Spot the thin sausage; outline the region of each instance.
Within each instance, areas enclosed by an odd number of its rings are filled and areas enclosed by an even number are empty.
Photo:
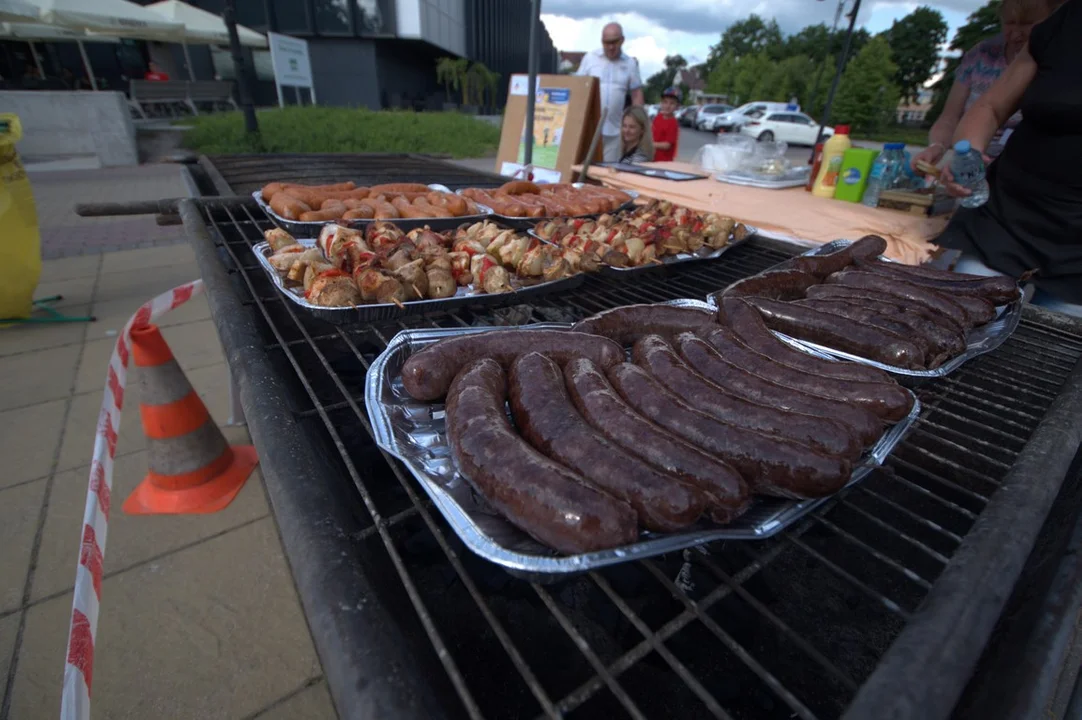
[[[701,489],[708,498],[707,511],[715,522],[728,523],[745,510],[749,500],[748,486],[738,472],[722,461],[713,457],[639,415],[621,399],[598,366],[583,357],[566,362],[564,376],[569,394],[577,410],[592,427],[607,438],[648,463]]]
[[[630,504],[635,509],[641,525],[649,530],[668,532],[687,527],[701,516],[707,501],[702,491],[646,464],[609,441],[590,427],[577,412],[567,393],[562,373],[556,363],[540,354],[531,352],[517,358],[511,365],[509,403],[515,423],[523,437],[538,451],[584,477],[589,485]]]
[[[642,337],[648,335],[660,335],[664,337],[671,337],[681,332],[707,333],[718,327],[715,313],[705,310],[664,305],[639,304],[610,309],[580,321],[571,328],[572,332],[586,333],[608,337],[625,346],[629,346]]]
[[[576,554],[625,545],[634,541],[637,535],[636,513],[628,504],[588,487],[582,478],[540,454],[521,439],[511,426],[505,413],[506,377],[501,367],[493,360],[483,359],[466,366],[454,380],[446,406],[446,421],[449,444],[458,470],[494,508],[512,523],[543,543],[563,553]]]
[[[943,292],[952,297],[963,296],[978,297],[1000,305],[1018,299],[1020,291],[1015,280],[1005,276],[994,276],[990,277],[967,275],[910,266],[904,264],[879,261],[859,263],[859,269],[895,277]]]
[[[850,362],[842,362],[824,359],[795,349],[775,336],[766,326],[761,315],[756,309],[740,298],[724,298],[719,309],[719,319],[730,327],[747,346],[781,364],[797,369],[839,379],[874,382],[891,382],[890,376],[880,369]]]
[[[908,304],[900,298],[895,296],[880,294],[874,291],[834,284],[824,284],[809,288],[806,294],[808,299],[842,300],[862,305],[869,305],[869,303],[887,303],[910,311],[938,324],[947,330],[964,337],[966,331],[964,326],[941,314],[936,313],[926,307],[916,304]]]
[[[665,388],[642,368],[630,363],[621,363],[606,370],[609,380],[626,402],[640,414],[687,441],[719,457],[739,472],[755,492],[793,498],[821,497],[835,492],[845,485],[849,478],[851,467],[847,460],[819,453],[805,446],[727,424],[693,408]]]
[[[900,420],[908,414],[914,403],[912,394],[895,383],[871,383],[839,380],[818,375],[793,370],[780,365],[744,346],[730,329],[722,328],[709,334],[705,339],[727,360],[775,383],[815,395],[848,402],[870,411],[885,421],[892,422]]]
[[[521,354],[533,351],[541,352],[561,363],[575,357],[586,357],[605,369],[624,359],[624,351],[620,346],[606,338],[557,330],[498,330],[443,339],[410,356],[402,367],[402,380],[404,388],[413,398],[423,401],[434,401],[443,397],[455,375],[465,364],[481,358],[492,358],[505,365]]]
[[[827,419],[779,409],[747,400],[727,391],[723,385],[716,384],[689,367],[660,336],[645,336],[634,344],[632,360],[648,371],[665,387],[693,407],[732,425],[795,441],[829,454],[855,459],[860,455],[861,448],[852,429]]]
[[[944,314],[953,321],[965,327],[973,327],[967,312],[959,305],[946,296],[934,290],[901,280],[859,270],[847,270],[827,277],[826,282],[859,288],[901,298],[908,303],[916,303],[938,313]]]

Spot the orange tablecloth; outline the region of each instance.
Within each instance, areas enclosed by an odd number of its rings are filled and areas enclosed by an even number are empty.
[[[930,218],[892,210],[869,208],[860,204],[816,197],[800,188],[773,190],[734,185],[718,181],[712,178],[677,182],[603,168],[590,167],[588,176],[612,187],[637,191],[646,196],[664,199],[699,210],[720,212],[774,235],[811,244],[821,244],[837,239],[856,239],[869,234],[880,235],[888,240],[888,256],[915,265],[927,260],[934,248],[929,241],[941,233],[947,222],[946,216]],[[667,162],[650,164],[657,167],[699,173],[703,171],[687,163]]]

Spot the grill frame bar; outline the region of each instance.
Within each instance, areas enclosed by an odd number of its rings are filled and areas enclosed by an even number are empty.
[[[267,374],[274,375],[276,371],[271,367],[267,357],[267,350],[266,343],[262,342],[255,343],[254,348],[249,345],[238,344],[237,339],[247,337],[259,337],[259,333],[255,325],[255,321],[250,310],[235,293],[228,278],[229,273],[225,271],[222,262],[230,251],[227,247],[224,254],[220,255],[212,239],[201,209],[198,204],[188,200],[181,206],[181,213],[193,242],[196,247],[196,252],[204,278],[208,281],[208,296],[210,297],[214,318],[224,345],[226,346],[227,354],[230,359],[230,366],[234,368],[233,359],[238,358],[238,367],[242,368],[241,376],[256,370],[254,377],[260,377]],[[342,688],[343,681],[347,687],[355,677],[350,677],[351,673],[341,669],[343,665],[351,670],[359,670],[378,673],[378,668],[362,667],[356,664],[342,663],[342,656],[327,645],[326,638],[318,638],[316,630],[317,623],[311,621],[310,615],[310,622],[312,622],[313,631],[321,656],[324,660],[324,666],[328,671],[328,675],[331,687],[336,700],[336,704],[341,710],[344,718],[347,712],[351,712],[356,708],[361,706],[355,702],[355,698],[351,695],[347,701],[345,697],[339,697],[345,690],[338,692],[335,688]],[[277,516],[280,504],[285,508],[289,502],[296,502],[297,498],[290,498],[289,485],[294,484],[281,475],[289,475],[289,473],[281,473],[275,472],[273,467],[276,462],[281,461],[284,454],[288,462],[293,464],[298,462],[298,457],[303,458],[309,455],[313,466],[320,465],[311,448],[297,448],[298,444],[303,447],[304,443],[293,442],[291,447],[293,454],[299,450],[306,450],[298,456],[280,452],[272,453],[278,457],[269,458],[268,467],[271,471],[267,480],[268,490],[271,494]],[[249,411],[249,421],[252,425],[253,436],[261,447],[267,447],[267,442],[277,443],[281,436],[281,428],[269,427],[264,427],[257,432],[256,425],[262,425],[265,418],[261,416],[259,420],[253,421],[253,414]],[[241,387],[242,400],[244,398],[246,409],[252,403],[261,406],[269,405],[273,407],[274,403],[267,400],[272,396],[267,394],[267,388],[262,388],[257,392],[249,384],[242,382]],[[914,483],[909,483],[917,487],[923,488],[925,494],[948,507],[953,507],[969,516],[971,520],[976,517],[977,522],[987,514],[990,504],[976,513],[968,511],[936,493]],[[975,527],[970,529],[962,536],[947,529],[940,527],[929,519],[911,512],[914,520],[933,528],[937,531],[945,534],[950,539],[961,538],[963,545],[972,540]],[[868,496],[874,497],[877,505],[889,507],[893,506],[899,510],[910,512],[900,504],[884,496],[878,494],[870,488],[864,488]],[[284,388],[279,378],[274,378],[277,382],[280,398],[278,404],[274,409],[276,418],[282,415],[292,415],[288,410],[281,410],[288,407],[288,403],[285,398]],[[303,339],[288,341],[281,337],[278,338],[277,347],[287,347],[291,345],[309,345],[316,347],[315,343],[306,335]],[[958,486],[945,478],[938,477],[929,473],[933,480],[962,494],[967,494],[967,489]],[[419,511],[423,516],[428,512],[423,503],[414,508],[409,508],[399,514],[405,517],[416,515]],[[894,654],[894,647],[880,658],[880,665],[873,675],[873,679],[879,675],[887,659]],[[295,553],[291,551],[291,542],[286,542],[285,546],[296,576],[298,560],[293,557]],[[255,294],[255,288],[250,288],[256,306],[266,311],[263,305],[263,301],[270,301],[270,298],[261,298]],[[320,594],[326,594],[326,589],[321,582],[317,585],[309,586],[309,591],[315,591]],[[313,611],[326,614],[326,608],[311,608],[310,605],[316,605],[312,602],[305,602],[306,612]],[[235,336],[233,329],[234,325],[246,326],[250,332],[245,332]],[[1080,386],[1079,371],[1076,367],[1072,382],[1074,387]],[[414,705],[417,707],[421,704],[427,704],[427,700],[431,697],[431,693],[426,692],[421,694],[422,701]],[[628,289],[626,293],[630,296],[629,301],[642,301],[640,296]],[[852,498],[859,493],[855,492],[845,495],[841,504],[850,504]],[[415,715],[419,717],[437,717],[441,714],[432,714],[431,708],[426,708],[423,715]],[[249,352],[245,354],[252,355],[240,363],[239,355],[244,354],[243,350],[259,350],[259,352]],[[382,531],[381,527],[377,525],[364,531],[370,535]],[[803,546],[807,551],[815,553],[815,551],[798,540],[789,539],[791,543]],[[952,551],[951,561],[947,565],[948,569],[953,563],[961,549],[960,547]],[[776,243],[780,252],[792,253],[792,249],[786,249],[784,243]],[[304,528],[291,527],[291,533],[299,533],[304,536]],[[223,292],[228,293],[232,298],[223,299],[214,297]],[[577,305],[585,311],[594,312],[598,307],[590,308],[581,304]],[[312,417],[320,415],[318,402],[316,402],[317,409],[309,412]],[[884,597],[878,591],[868,588],[871,596]],[[889,523],[882,521],[897,534],[901,534],[900,530]],[[966,677],[961,678],[958,688],[959,694],[969,673],[966,673]],[[282,495],[282,503],[274,503],[276,494]],[[468,579],[469,575],[459,569],[458,573],[460,577]],[[563,701],[556,699],[556,707],[564,709]],[[914,717],[931,717],[932,715],[923,714],[927,708],[921,708],[922,714]],[[940,584],[939,578],[932,585],[933,593]],[[549,704],[545,710],[550,716],[554,706]],[[1033,529],[1034,538],[1040,527],[1039,521]],[[610,296],[614,294],[612,286],[604,290]],[[822,515],[817,514],[808,519],[809,524]],[[392,526],[395,521],[393,517],[383,521]],[[378,699],[385,700],[393,696],[385,693]],[[608,306],[612,302],[599,301],[599,306]],[[1037,316],[1040,324],[1046,323],[1048,319]],[[975,500],[979,499],[987,502],[987,498],[976,494]],[[267,323],[274,329],[275,324],[266,316]],[[855,582],[859,587],[860,581],[855,578],[850,578],[850,583]],[[480,596],[477,592],[470,592],[476,601]],[[339,677],[338,682],[332,677],[333,673],[345,677]],[[444,547],[450,558],[454,551]],[[919,611],[913,615],[914,619],[921,617],[921,612]],[[334,673],[330,671],[333,666],[342,672]],[[574,696],[577,690],[564,698],[566,700]],[[304,332],[304,325],[298,322],[297,326]],[[302,586],[302,601],[306,600],[304,589]],[[1004,494],[1001,490],[995,497],[1002,498]],[[978,654],[984,643],[980,643],[976,650]],[[283,537],[287,536],[285,526],[282,530]],[[349,406],[349,401],[342,403],[342,407]],[[626,663],[628,667],[634,664],[635,660]],[[944,395],[948,397],[954,394],[946,391]],[[735,587],[736,592],[740,591],[739,582]],[[842,568],[836,568],[840,573],[846,573]],[[1035,434],[1030,440],[1031,445],[1036,438]],[[1077,327],[1071,328],[1075,333],[1079,332]],[[644,639],[643,643],[649,645],[649,639]],[[415,657],[407,657],[407,661],[415,660]],[[366,694],[372,690],[370,682]],[[464,322],[456,316],[451,316],[460,322]],[[406,665],[415,665],[415,662],[406,662]],[[1003,410],[1013,410],[1013,408],[1002,407]],[[822,513],[826,513],[828,508],[824,506]],[[209,278],[216,278],[213,283],[209,282]],[[328,407],[324,406],[322,410],[327,413]],[[298,586],[303,584],[298,576]],[[278,517],[281,526],[283,523],[282,518]],[[346,337],[339,329],[338,334]],[[219,305],[226,309],[219,311]],[[1022,560],[1025,560],[1025,553],[1022,553]],[[208,165],[213,168],[213,164],[208,161]],[[831,503],[829,507],[833,507],[837,503]],[[361,415],[355,406],[354,411]],[[997,429],[989,427],[989,430],[995,431]],[[868,687],[866,683],[861,692]],[[920,468],[923,472],[927,472],[925,468]],[[442,537],[436,531],[437,538]],[[298,372],[298,376],[303,377],[303,374]],[[1024,426],[1020,421],[1017,425]],[[906,679],[906,682],[911,682],[911,679]],[[685,282],[685,286],[692,286]],[[864,497],[863,492],[858,495]],[[236,311],[243,309],[242,313]],[[926,667],[920,669],[927,671]],[[1026,310],[1031,313],[1036,311]],[[359,354],[354,346],[354,351]],[[545,303],[537,303],[542,306]],[[292,424],[293,418],[289,418]],[[972,422],[968,418],[966,422]],[[306,464],[302,460],[301,465]],[[971,490],[968,494],[974,494]],[[868,717],[874,717],[874,715],[868,715]],[[855,715],[852,717],[864,717]],[[215,181],[216,187],[219,182]],[[769,563],[768,559],[764,565]],[[395,710],[401,712],[400,708]],[[370,641],[371,637],[365,640]],[[682,283],[685,278],[681,278]],[[648,648],[646,652],[651,652]],[[407,711],[406,716],[410,716]],[[223,332],[225,328],[229,329]]]

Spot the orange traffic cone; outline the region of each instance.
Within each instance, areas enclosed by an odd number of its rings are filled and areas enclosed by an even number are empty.
[[[130,331],[135,364],[141,368],[139,375],[142,400],[140,410],[144,431],[148,439],[149,473],[122,505],[127,514],[192,514],[216,512],[226,507],[240,491],[258,461],[254,446],[230,446],[176,361],[157,326],[150,325]]]

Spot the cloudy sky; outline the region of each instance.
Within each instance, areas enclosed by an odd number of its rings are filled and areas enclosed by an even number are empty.
[[[775,18],[784,33],[793,33],[805,26],[822,22],[832,24],[838,0],[682,0],[678,3],[653,0],[623,0],[619,3],[608,0],[542,0],[542,18],[557,48],[561,50],[591,50],[600,47],[601,28],[608,22],[615,21],[622,23],[626,39],[624,51],[638,58],[644,79],[661,68],[666,55],[681,54],[693,64],[705,60],[710,46],[717,43],[722,32],[733,22],[754,13],[768,19]],[[892,21],[908,14],[922,3],[897,0],[864,0],[857,23],[873,33],[889,28]],[[939,9],[950,27],[949,39],[970,13],[984,4],[985,0],[939,0],[924,3]],[[847,0],[846,9],[852,7],[852,0]],[[614,13],[616,6],[624,9]],[[840,27],[846,22],[843,16]]]

